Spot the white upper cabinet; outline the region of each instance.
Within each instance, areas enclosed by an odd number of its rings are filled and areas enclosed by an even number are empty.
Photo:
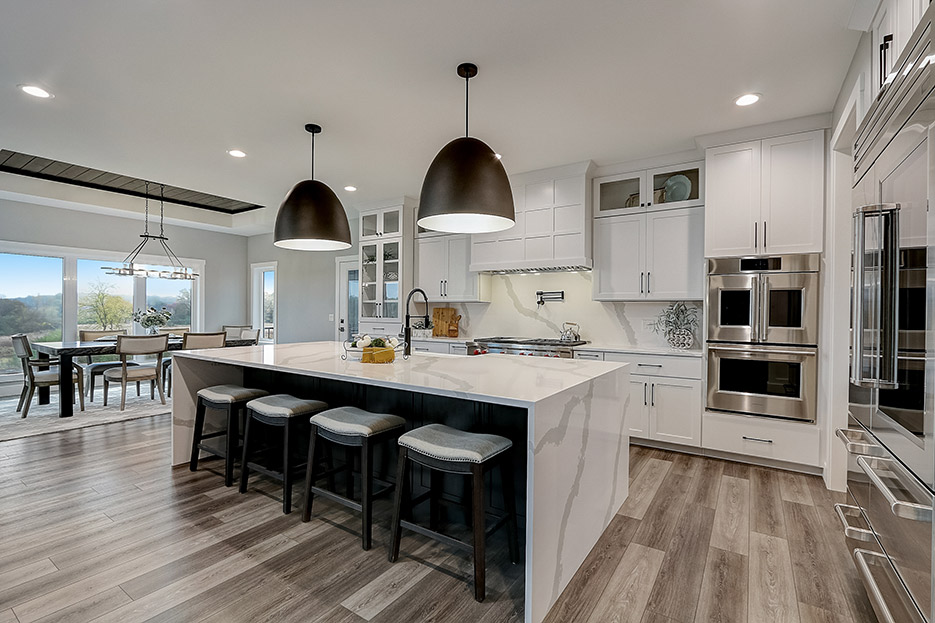
[[[441,236],[420,237],[416,242],[417,267],[416,285],[424,290],[431,302],[489,302],[489,275],[473,273],[469,270],[470,258],[470,237],[466,235],[447,235]]]
[[[664,167],[598,178],[594,180],[595,217],[612,216],[656,209],[674,209],[704,205],[704,161],[684,164]]]
[[[823,235],[824,179],[824,131],[809,132],[732,145],[709,148],[706,153],[705,257],[821,252]]]
[[[402,235],[403,206],[394,207],[362,213],[360,217],[360,241],[375,240],[384,237],[393,237]]]
[[[894,78],[897,71],[896,62],[906,48],[913,33],[930,4],[930,0],[882,0],[872,21],[870,30],[871,38],[871,51],[872,97],[876,96],[882,86]]]
[[[595,219],[594,248],[595,254],[593,299],[608,301],[703,299],[704,285],[704,261],[703,252],[704,208],[697,207],[677,210],[666,210]]]
[[[591,162],[572,165],[510,176],[517,224],[508,230],[486,234],[474,234],[471,239],[471,272],[572,267],[590,268],[592,264],[591,251],[590,207],[589,203]]]

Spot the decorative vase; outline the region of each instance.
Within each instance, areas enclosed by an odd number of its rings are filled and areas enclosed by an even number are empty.
[[[690,330],[684,329],[677,329],[670,332],[667,337],[667,340],[671,347],[682,350],[689,349],[693,344],[693,334]]]
[[[152,326],[147,329],[147,334],[150,335],[158,335],[159,331],[157,326]]]

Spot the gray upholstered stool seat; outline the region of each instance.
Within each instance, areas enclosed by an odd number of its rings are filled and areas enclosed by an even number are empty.
[[[405,418],[389,414],[373,413],[354,407],[347,406],[328,410],[312,416],[311,423],[327,431],[340,435],[358,436],[369,437],[381,432],[400,427],[405,425]]]
[[[429,424],[406,433],[399,438],[399,445],[418,453],[438,460],[477,463],[482,463],[510,448],[513,443],[508,439],[497,435],[473,433],[460,430],[440,424]]]
[[[260,389],[242,387],[237,385],[227,384],[203,388],[197,392],[198,396],[208,401],[215,403],[229,403],[247,401],[267,395],[269,393]]]
[[[322,401],[301,399],[287,394],[274,394],[250,400],[246,405],[246,408],[266,417],[288,418],[315,413],[328,409],[328,404]]]
[[[297,438],[296,429],[306,424],[303,417],[328,409],[329,405],[323,401],[298,398],[287,394],[274,394],[252,400],[246,403],[246,413],[241,470],[240,493],[246,493],[251,469],[283,483],[283,511],[286,515],[292,511],[292,496],[293,472],[300,467],[295,460]],[[251,461],[251,453],[256,454],[255,428],[257,424],[280,429],[282,434],[281,447],[274,448],[281,456],[281,472],[268,466],[266,461],[259,462]]]

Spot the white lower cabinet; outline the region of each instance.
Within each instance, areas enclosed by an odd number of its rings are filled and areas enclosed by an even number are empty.
[[[418,353],[432,353],[449,354],[449,342],[424,340],[413,340],[411,346],[411,351],[413,354]]]
[[[630,380],[631,387],[629,408],[627,412],[627,428],[631,437],[649,438],[649,416],[648,395],[649,377],[631,375]]]
[[[627,426],[631,437],[643,438],[684,445],[697,446],[701,444],[701,380],[637,375],[631,375],[630,405]]]
[[[709,449],[770,459],[810,466],[820,466],[820,431],[816,424],[778,420],[771,418],[712,412],[704,412],[702,445]]]
[[[462,343],[449,343],[449,354],[456,355],[466,355],[468,354],[466,345]]]

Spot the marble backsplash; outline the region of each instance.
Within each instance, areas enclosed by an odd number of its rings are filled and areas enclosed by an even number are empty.
[[[447,304],[461,314],[460,335],[472,337],[510,336],[525,337],[559,337],[563,322],[577,322],[580,326],[581,339],[600,344],[615,344],[644,347],[667,347],[665,339],[651,330],[651,324],[669,302],[640,302],[612,303],[592,301],[592,272],[576,272],[505,275],[490,276],[491,303]],[[548,291],[564,290],[564,301],[550,301],[537,308],[537,290]],[[700,328],[694,337],[699,341]],[[696,300],[695,305],[701,308],[701,302]]]

